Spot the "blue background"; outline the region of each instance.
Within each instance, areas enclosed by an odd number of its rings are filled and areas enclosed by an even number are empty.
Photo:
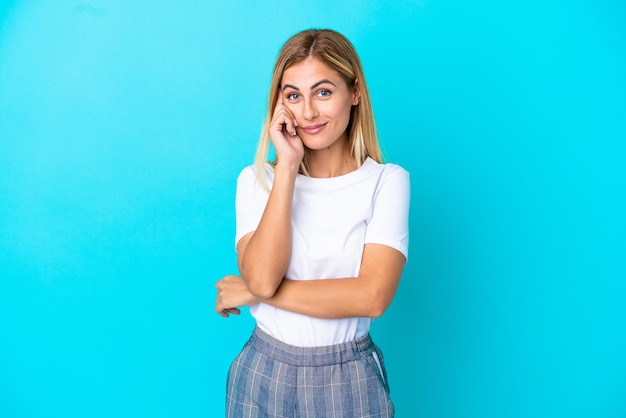
[[[345,33],[356,45],[366,69],[386,157],[410,170],[412,182],[410,259],[393,306],[372,326],[375,339],[385,352],[398,417],[626,417],[626,222],[625,152],[626,128],[626,6],[620,1],[357,1],[277,2],[131,1],[3,1],[0,11],[0,417],[16,418],[55,417],[210,417],[223,415],[226,371],[254,326],[246,311],[240,318],[222,319],[213,312],[216,280],[236,270],[234,243],[234,194],[237,172],[252,161],[264,114],[271,69],[280,45],[292,34],[308,27],[330,27]]]

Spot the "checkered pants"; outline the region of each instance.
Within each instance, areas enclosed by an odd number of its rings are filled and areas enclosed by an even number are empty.
[[[227,383],[226,415],[231,418],[248,417],[282,417],[286,418],[305,417],[325,418],[336,417],[393,417],[394,409],[389,396],[389,388],[381,351],[368,335],[357,340],[336,345],[319,347],[296,347],[284,343],[256,328],[252,336],[230,367]]]

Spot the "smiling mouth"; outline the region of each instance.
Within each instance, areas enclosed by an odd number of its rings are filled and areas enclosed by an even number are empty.
[[[312,135],[314,135],[318,133],[323,130],[326,125],[326,123],[322,124],[319,124],[302,127],[301,130],[307,134]]]

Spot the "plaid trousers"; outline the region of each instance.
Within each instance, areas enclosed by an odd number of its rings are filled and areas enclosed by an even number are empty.
[[[338,417],[394,417],[394,408],[389,396],[389,387],[382,354],[369,335],[347,343],[320,347],[298,347],[286,344],[270,336],[257,327],[239,355],[235,359],[230,368],[227,381],[226,416],[231,418],[250,417],[280,417],[284,418],[307,417],[323,418]]]

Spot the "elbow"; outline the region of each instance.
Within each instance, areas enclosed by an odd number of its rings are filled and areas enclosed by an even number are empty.
[[[383,306],[382,304],[378,303],[374,303],[368,308],[367,317],[374,318],[378,318],[382,316],[385,313],[387,306]]]
[[[390,302],[384,295],[379,292],[371,292],[369,296],[366,299],[365,316],[371,318],[378,318],[382,316],[385,312],[389,306]]]
[[[275,295],[277,287],[265,285],[258,284],[254,285],[251,282],[248,286],[249,292],[254,296],[260,299],[269,299]]]
[[[281,281],[271,281],[265,280],[261,277],[251,276],[253,277],[245,277],[244,279],[248,288],[248,291],[254,296],[260,299],[268,299],[274,296],[276,292]]]

